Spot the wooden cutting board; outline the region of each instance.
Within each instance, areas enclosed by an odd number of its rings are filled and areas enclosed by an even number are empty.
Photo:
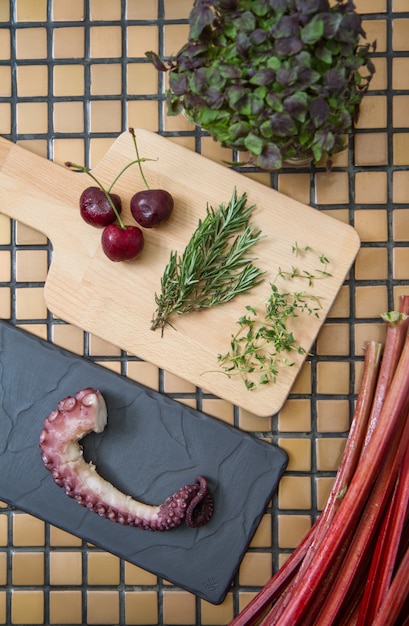
[[[45,303],[54,315],[116,345],[130,353],[172,372],[196,385],[257,415],[266,416],[279,410],[287,397],[305,359],[301,354],[295,357],[295,366],[282,369],[276,382],[249,392],[239,378],[227,378],[218,365],[216,356],[229,350],[231,334],[237,331],[237,321],[247,305],[258,306],[270,294],[270,282],[275,279],[278,269],[290,270],[293,265],[311,273],[322,266],[315,255],[307,255],[301,260],[295,258],[292,249],[295,244],[312,247],[317,253],[328,256],[331,276],[316,281],[310,290],[321,299],[322,308],[318,317],[302,315],[295,319],[292,328],[299,344],[309,351],[361,245],[358,236],[352,227],[261,184],[240,173],[210,160],[150,131],[137,128],[136,133],[140,155],[151,160],[144,163],[144,171],[151,187],[165,188],[174,196],[175,208],[168,222],[155,229],[145,230],[145,246],[142,255],[130,262],[116,264],[105,257],[100,245],[101,231],[86,224],[80,217],[78,202],[81,192],[93,182],[88,176],[71,171],[0,138],[0,206],[3,213],[45,234],[53,245],[53,254],[45,288]],[[173,328],[166,328],[164,335],[149,328],[155,308],[154,294],[160,291],[160,280],[172,250],[182,253],[200,219],[205,216],[207,203],[215,208],[230,200],[235,187],[238,194],[247,193],[249,203],[256,205],[251,222],[266,236],[254,249],[258,267],[265,271],[265,281],[249,293],[236,298],[228,304],[200,312],[172,318]],[[129,132],[120,135],[93,172],[107,186],[123,167],[136,157]],[[136,165],[129,168],[113,189],[122,197],[124,222],[134,223],[129,210],[130,197],[144,186]],[[281,285],[285,291],[309,290],[306,281],[294,280]]]

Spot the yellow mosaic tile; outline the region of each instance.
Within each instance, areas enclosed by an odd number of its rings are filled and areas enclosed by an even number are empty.
[[[297,174],[278,174],[278,185],[277,187],[278,191],[295,199],[303,203],[308,204],[310,203],[310,193],[311,183],[309,174]]]
[[[54,95],[59,97],[70,96],[68,97],[80,96],[84,94],[84,67],[78,64],[69,64],[65,65],[56,65],[53,69],[53,81]]]
[[[9,282],[11,278],[11,256],[9,251],[0,251],[0,282]]]
[[[17,547],[26,546],[45,546],[45,523],[42,521],[28,514],[22,513],[14,513],[12,520],[12,536],[13,546]]]
[[[341,288],[329,312],[328,318],[348,318],[350,313],[350,291],[348,286],[344,284]]]
[[[192,625],[196,624],[195,596],[186,591],[163,591],[163,617],[164,623],[171,625],[183,626],[186,625]]]
[[[82,21],[84,18],[84,0],[72,0],[68,3],[64,0],[52,0],[52,18],[54,22],[65,21]]]
[[[403,57],[397,57],[392,60],[392,88],[395,90],[403,90],[409,88],[409,58]]]
[[[328,477],[319,477],[316,481],[317,505],[318,510],[322,510],[324,509],[332,489],[334,482],[334,478]]]
[[[258,526],[254,535],[251,540],[250,545],[251,548],[264,548],[272,546],[271,523],[271,517],[266,514],[262,518]]]
[[[16,143],[25,149],[26,149],[47,159],[47,142],[42,139],[29,139],[27,140],[20,140]],[[37,243],[36,241],[32,243]]]
[[[16,278],[18,282],[43,282],[46,280],[48,269],[48,256],[46,250],[18,250],[16,253]]]
[[[281,479],[278,488],[278,504],[280,509],[290,509],[311,510],[311,482],[309,476],[298,476],[284,475]]]
[[[112,585],[117,586],[120,581],[120,562],[119,558],[111,554],[103,552],[92,552],[88,554],[87,576],[89,585]]]
[[[11,596],[11,623],[27,626],[33,624],[33,625],[44,624],[44,600],[43,591],[39,590],[13,590]]]
[[[386,172],[371,172],[357,172],[355,179],[355,201],[359,204],[382,204],[387,202],[387,177]]]
[[[13,585],[24,586],[34,585],[35,586],[40,586],[44,584],[44,556],[42,553],[32,552],[17,552],[12,555],[12,581]]]
[[[374,74],[369,86],[369,92],[374,91],[379,91],[386,90],[388,86],[388,73],[386,59],[381,57],[373,59],[375,70],[375,74]]]
[[[57,586],[61,585],[66,586],[80,585],[82,582],[82,556],[80,552],[68,551],[61,551],[55,550],[50,553],[49,558],[49,572],[50,584]]]
[[[8,517],[4,515],[0,515],[0,546],[5,547],[3,546],[7,546],[8,542]]]
[[[363,356],[363,350],[366,342],[371,340],[383,343],[385,339],[385,329],[383,324],[374,322],[375,323],[366,323],[356,324],[354,334],[355,350],[355,354],[361,357]]]
[[[350,421],[350,410],[348,400],[334,399],[329,400],[325,399],[317,400],[317,431],[322,433],[325,432],[344,432],[348,430]]]
[[[356,212],[354,220],[354,226],[360,238],[361,242],[382,242],[387,241],[388,237],[387,211],[381,209],[377,210],[371,209],[364,209]]]
[[[239,569],[239,583],[244,586],[250,585],[255,586],[261,586],[267,583],[272,574],[272,561],[271,554],[266,552],[249,552],[244,556]]]
[[[324,324],[321,329],[317,341],[317,354],[328,356],[347,356],[349,353],[349,326],[346,324],[331,323],[329,324]]]
[[[11,292],[9,287],[0,287],[0,318],[5,319],[9,319],[11,316]]]
[[[80,59],[84,57],[85,49],[84,29],[81,27],[73,26],[71,27],[59,27],[54,29],[53,34],[53,55],[55,59],[70,59],[68,60]]]
[[[278,444],[288,455],[288,460],[287,471],[303,471],[307,472],[311,470],[311,442],[309,439],[301,438],[286,438],[278,438]]]
[[[343,452],[345,445],[345,438],[337,438],[324,438],[316,440],[316,449],[317,469],[320,471],[336,471],[341,461]]]
[[[8,103],[0,103],[0,133],[5,134],[9,134],[11,131],[11,105]]]
[[[388,253],[386,248],[379,247],[381,248],[361,248],[357,256],[355,266],[355,277],[359,280],[375,280],[386,279],[388,274]]]
[[[82,330],[71,325],[65,324],[61,325],[57,324],[53,326],[53,337],[52,335],[53,342],[59,346],[77,354],[83,354],[84,346],[84,335]]]
[[[56,102],[54,106],[54,118],[53,116],[54,130],[58,133],[81,133],[84,129],[84,115],[83,104],[80,102]]]
[[[359,166],[384,165],[388,164],[388,138],[387,133],[366,133],[364,134],[357,134],[354,139],[355,143],[355,149],[354,153],[355,157],[355,164]]]
[[[20,288],[16,289],[16,312],[17,318],[21,320],[40,319],[44,319],[47,315],[47,311],[44,299],[43,291],[43,287],[31,287],[29,288]]]
[[[53,161],[62,166],[67,160],[77,163],[84,163],[84,143],[82,139],[73,139],[65,138],[63,139],[54,139],[53,144]]]
[[[41,233],[20,222],[16,222],[16,243],[19,245],[43,245],[47,243],[47,238]]]
[[[137,592],[129,591],[125,592],[125,625],[155,626],[158,622],[158,594],[154,591],[146,591],[142,590]]]
[[[263,431],[265,432],[271,430],[271,418],[267,417],[260,417],[255,415],[244,409],[240,408],[239,410],[238,423],[240,429],[244,431]]]
[[[112,21],[119,20],[121,17],[121,0],[91,0],[90,5],[90,16],[91,20],[99,20]]]
[[[127,102],[127,112],[128,126],[136,128],[141,125],[146,129],[154,132],[158,132],[158,103],[141,100],[132,100]]]
[[[50,545],[54,547],[80,547],[82,544],[82,540],[79,538],[63,530],[51,525],[49,530],[50,538]]]
[[[0,4],[0,20],[5,22],[9,21],[10,17],[10,6],[8,3],[4,2],[5,3]]]
[[[164,51],[165,55],[170,56],[175,55],[182,47],[187,42],[189,30],[188,25],[176,25],[170,24],[165,26],[164,33]]]
[[[409,105],[409,95],[394,95],[392,101],[393,123],[394,128],[405,128],[409,127],[409,119],[408,115]]]
[[[119,595],[117,591],[87,591],[87,624],[99,626],[117,624],[119,620]]]
[[[49,595],[50,611],[50,624],[60,625],[67,624],[82,624],[82,593],[78,590],[51,590]]]
[[[310,529],[311,525],[311,517],[308,515],[297,514],[299,515],[279,515],[278,520],[278,544],[281,549],[292,549],[298,546],[298,545]]]
[[[46,102],[22,102],[17,105],[17,129],[20,134],[30,133],[37,134],[42,134],[47,132],[48,126],[48,110]]]
[[[233,609],[233,594],[228,594],[222,604],[216,606],[205,601],[201,601],[201,623],[205,626],[217,626],[226,625],[230,623],[234,616]]]
[[[405,170],[401,170],[393,172],[393,202],[406,204],[408,200],[409,178],[409,172]]]
[[[128,0],[126,4],[126,15],[127,19],[132,20],[143,20],[156,19],[158,12],[158,0],[152,0],[148,3],[142,3],[138,0]]]
[[[16,0],[15,5],[15,12],[16,20],[20,22],[41,22],[46,19],[47,11],[47,4],[46,0],[38,0],[34,3],[29,0]]]
[[[380,285],[371,285],[373,286],[356,287],[355,293],[356,299],[356,318],[379,318],[380,315],[388,310],[388,295],[386,286]]]
[[[156,94],[158,89],[158,74],[153,66],[139,63],[127,63],[127,91],[129,95]]]
[[[125,561],[124,566],[124,580],[127,585],[155,585],[157,582],[157,576],[137,566]]]
[[[341,361],[336,362],[319,362],[317,365],[317,372],[318,378],[317,389],[318,393],[327,394],[347,394],[349,390],[349,364]]]
[[[329,173],[316,173],[316,196],[315,201],[319,204],[347,204],[349,200],[349,191],[348,176],[346,172],[333,172]]]
[[[395,209],[393,216],[393,237],[394,241],[400,242],[409,240],[409,207],[404,209]]]
[[[17,93],[19,97],[36,97],[47,96],[48,92],[48,70],[47,66],[41,65],[25,65],[23,66],[18,66],[17,71]]]
[[[0,552],[0,585],[4,587],[7,583],[7,579],[8,565],[7,561],[8,557],[7,552]]]
[[[278,414],[278,427],[280,432],[309,432],[311,428],[311,407],[310,400],[306,399],[288,399]]]
[[[4,214],[0,214],[0,244],[2,245],[6,245],[10,244],[11,237],[10,236],[10,219],[6,216]]]
[[[381,128],[386,128],[387,116],[387,100],[385,96],[368,94],[366,98],[362,102],[360,108],[359,117],[356,126],[357,129],[372,128],[370,129]]]
[[[37,27],[33,28],[18,28],[16,31],[16,50],[18,60],[37,59],[45,59],[47,56],[47,33],[45,28],[41,27]]]
[[[228,402],[220,399],[204,398],[202,402],[202,410],[206,413],[227,423],[233,426],[234,422],[234,407]]]
[[[393,251],[393,275],[395,279],[402,280],[407,280],[409,277],[409,247],[403,247],[401,248],[395,248]]]
[[[155,390],[159,390],[159,374],[158,369],[155,365],[140,361],[129,361],[127,364],[127,376],[131,379],[150,388]]]

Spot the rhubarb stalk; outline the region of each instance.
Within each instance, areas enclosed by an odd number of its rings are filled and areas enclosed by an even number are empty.
[[[325,508],[301,544],[265,587],[233,621],[230,626],[326,626],[395,626],[406,623],[409,603],[409,586],[407,574],[409,565],[409,296],[401,296],[399,310],[382,315],[387,330],[384,350],[380,361],[381,345],[370,341],[366,346],[363,375],[343,458]]]
[[[382,428],[376,428],[361,459],[359,474],[355,473],[338,511],[331,524],[331,532],[326,534],[320,549],[299,583],[296,594],[294,594],[283,615],[275,622],[266,621],[266,624],[276,624],[280,626],[294,626],[301,623],[321,585],[327,573],[348,535],[356,525],[378,470],[390,445],[398,425],[409,394],[409,337],[406,337],[401,356],[378,420]]]

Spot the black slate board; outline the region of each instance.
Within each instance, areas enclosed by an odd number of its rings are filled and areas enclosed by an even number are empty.
[[[82,538],[181,587],[214,604],[222,602],[287,462],[287,457],[284,451],[215,419],[110,371],[92,362],[37,338],[5,322],[0,322],[0,498],[12,505]],[[44,419],[55,408],[59,400],[89,386],[99,389],[105,397],[108,409],[108,424],[102,435],[91,434],[83,440],[85,457],[96,464],[98,472],[120,489],[149,504],[160,504],[169,495],[200,474],[206,476],[215,501],[215,513],[210,522],[200,529],[191,529],[184,525],[163,533],[145,531],[113,523],[81,507],[56,486],[41,460],[38,442]]]

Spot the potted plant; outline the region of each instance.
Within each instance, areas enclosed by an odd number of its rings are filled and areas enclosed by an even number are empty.
[[[169,72],[169,87],[167,91],[167,113],[173,116],[183,111],[190,120],[199,125],[225,147],[250,154],[248,164],[268,170],[279,170],[287,160],[306,159],[315,163],[326,157],[328,167],[331,167],[331,156],[345,148],[345,136],[352,131],[359,107],[374,72],[374,67],[369,55],[374,46],[366,43],[361,18],[351,0],[336,0],[331,3],[327,0],[196,0],[188,18],[190,27],[188,41],[175,56],[164,60],[151,51],[145,54],[158,71]]]

